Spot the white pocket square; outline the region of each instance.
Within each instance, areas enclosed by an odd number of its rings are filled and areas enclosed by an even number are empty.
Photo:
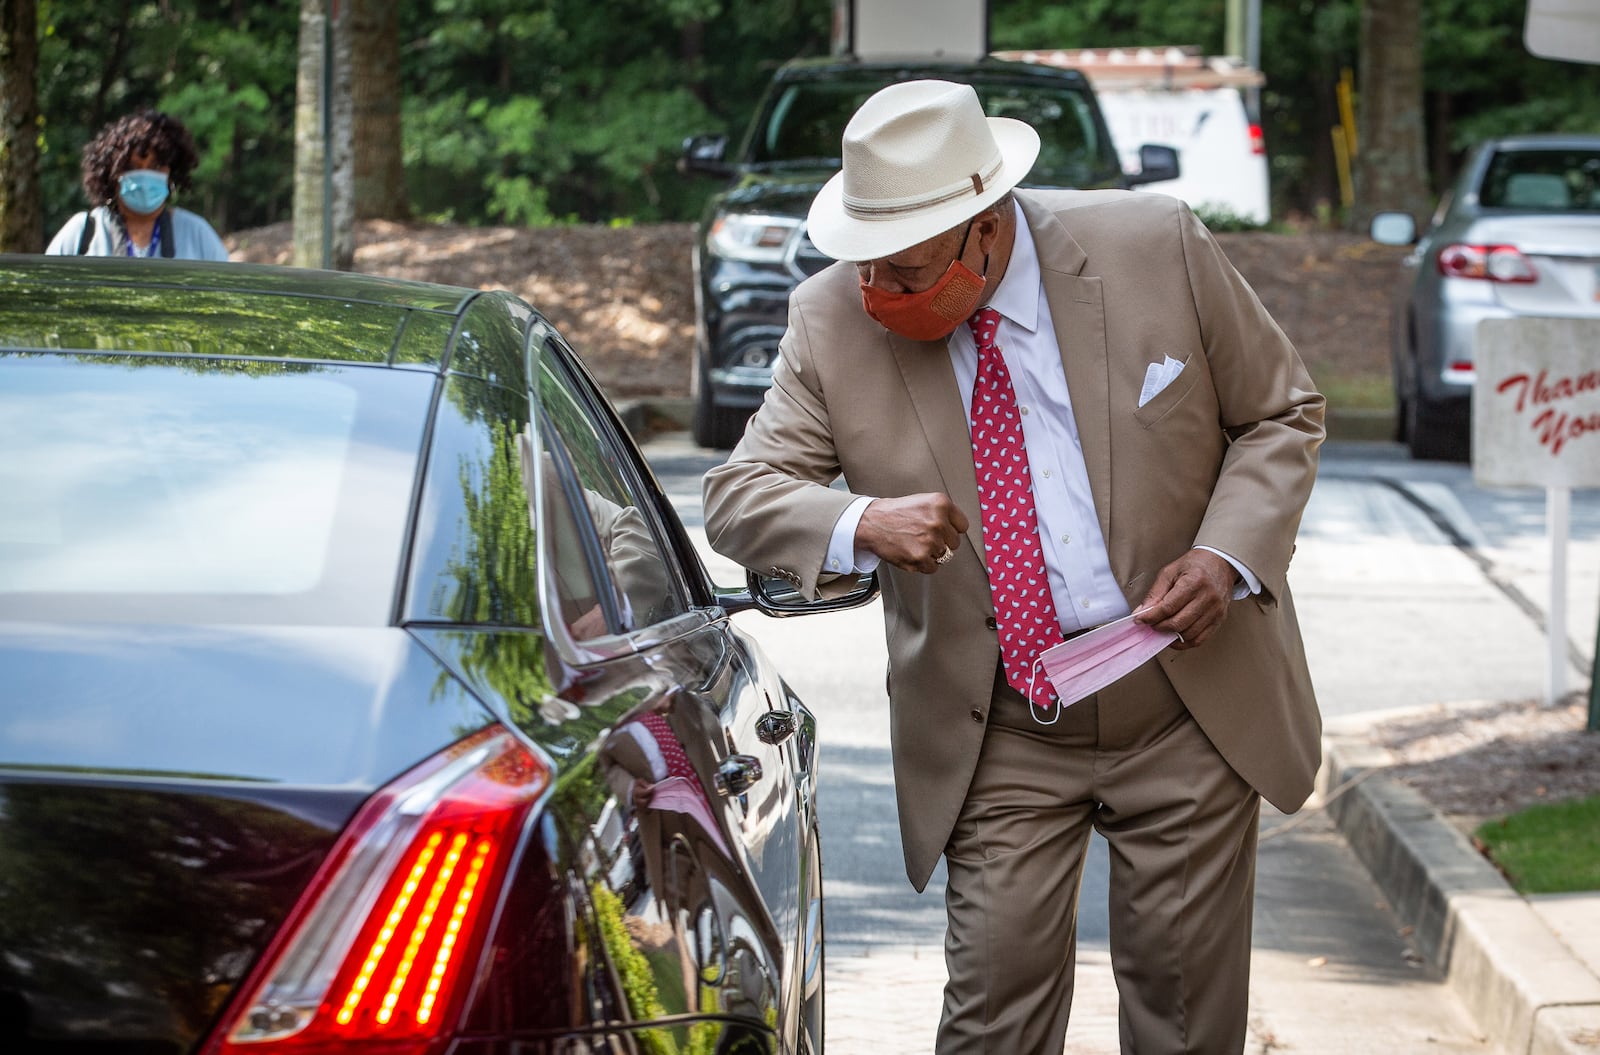
[[[1181,372],[1185,364],[1167,355],[1162,363],[1152,363],[1148,366],[1138,400],[1138,407],[1143,407],[1170,384]]]

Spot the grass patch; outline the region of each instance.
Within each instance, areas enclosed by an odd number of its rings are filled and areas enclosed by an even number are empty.
[[[1380,411],[1393,411],[1395,404],[1392,382],[1388,374],[1354,374],[1312,369],[1314,383],[1326,398],[1331,410]]]
[[[1574,801],[1538,805],[1481,826],[1475,834],[1489,856],[1521,894],[1561,893],[1600,890],[1600,795]]]

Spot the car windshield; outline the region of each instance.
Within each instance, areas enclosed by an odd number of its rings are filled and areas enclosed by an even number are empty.
[[[0,618],[383,625],[389,622],[422,430],[435,378],[431,373],[367,367],[146,355],[113,356],[0,351],[0,494]]]
[[[1498,150],[1490,161],[1479,192],[1479,204],[1483,207],[1562,212],[1600,212],[1600,149],[1554,148],[1552,149]]]
[[[1095,122],[1092,100],[1086,91],[1067,84],[1028,80],[973,81],[989,116],[1015,118],[1031,125],[1041,134],[1041,154],[1024,184],[1038,186],[1086,186],[1116,178],[1117,158]],[[885,85],[882,79],[839,76],[824,80],[793,81],[774,90],[763,119],[753,130],[746,148],[747,161],[753,165],[769,167],[838,165],[843,131],[851,116],[868,97]]]

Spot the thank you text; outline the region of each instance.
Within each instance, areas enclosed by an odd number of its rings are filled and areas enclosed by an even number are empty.
[[[1523,318],[1484,321],[1477,329],[1474,356],[1476,375],[1472,404],[1474,478],[1482,486],[1600,487],[1600,319]]]

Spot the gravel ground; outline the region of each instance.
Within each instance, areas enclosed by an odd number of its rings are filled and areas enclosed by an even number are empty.
[[[1437,708],[1375,725],[1369,735],[1373,741],[1387,748],[1397,759],[1388,775],[1417,789],[1433,806],[1470,834],[1482,820],[1511,813],[1535,804],[1600,795],[1600,732],[1586,731],[1588,704],[1586,694],[1573,693],[1551,708],[1536,700],[1497,703],[1468,708]]]

